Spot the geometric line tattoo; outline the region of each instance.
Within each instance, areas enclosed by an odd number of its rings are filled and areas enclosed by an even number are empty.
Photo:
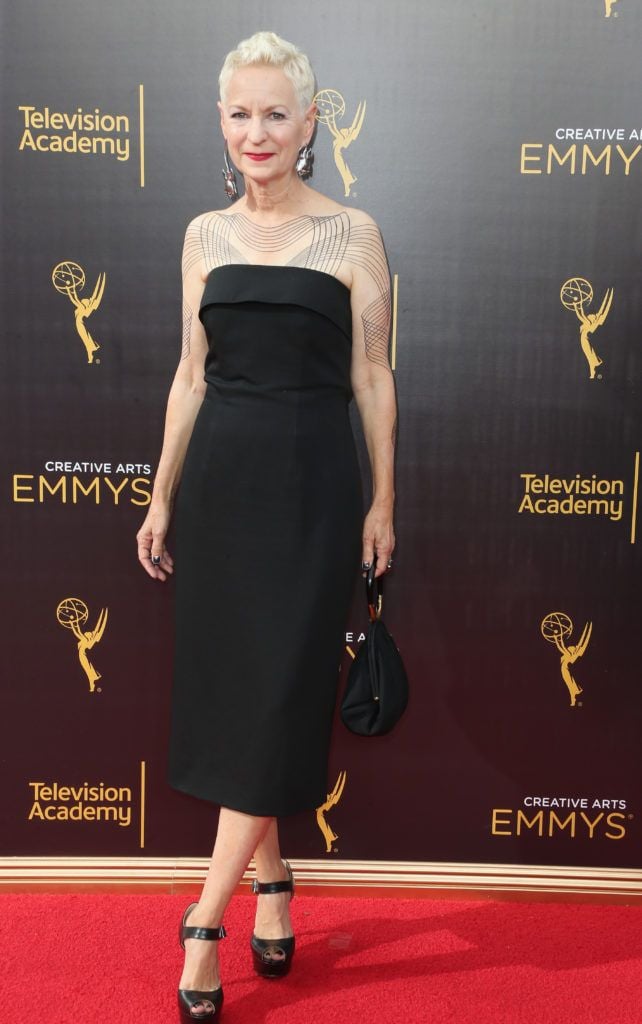
[[[183,300],[183,320],[182,341],[181,360],[187,358],[190,353],[190,343],[192,319],[193,313],[187,302]]]
[[[302,215],[276,226],[259,226],[242,213],[223,214],[214,211],[191,223],[186,233],[182,267],[184,276],[196,262],[203,262],[207,273],[221,265],[255,263],[254,254],[261,254],[261,264],[310,268],[337,277],[343,264],[358,266],[366,270],[373,288],[373,298],[361,314],[366,356],[372,361],[389,368],[388,353],[391,313],[389,272],[378,228],[369,224],[353,226],[347,213],[320,216]],[[192,310],[185,304],[183,326],[183,355],[189,354],[189,332],[191,328]]]

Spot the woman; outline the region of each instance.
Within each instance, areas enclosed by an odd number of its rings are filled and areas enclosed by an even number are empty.
[[[315,122],[314,77],[306,55],[271,32],[259,32],[227,56],[220,75],[220,115],[227,156],[244,177],[245,194],[231,209],[203,214],[188,224],[183,253],[183,351],[169,395],[164,440],[148,515],[137,536],[139,561],[153,579],[166,580],[175,567],[164,543],[180,478],[176,507],[176,643],[169,778],[173,787],[221,805],[216,841],[200,900],[186,909],[179,932],[186,955],[178,996],[181,1020],[213,1020],[223,1005],[216,948],[224,911],[252,856],[256,864],[258,903],[252,949],[256,970],[269,978],[287,973],[295,947],[288,907],[294,886],[288,862],[281,859],[276,817],[316,807],[325,800],[328,750],[345,624],[360,554],[363,568],[377,558],[377,575],[389,568],[393,546],[393,460],[396,417],[393,379],[387,358],[390,312],[389,275],[380,233],[368,215],[342,206],[305,185]],[[373,498],[363,524],[361,485],[347,408],[353,394],[362,420],[372,470]],[[232,171],[226,175],[226,192],[234,184]]]

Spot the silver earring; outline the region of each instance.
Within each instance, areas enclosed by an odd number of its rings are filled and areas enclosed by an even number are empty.
[[[221,171],[225,182],[224,187],[225,193],[231,203],[235,201],[239,198],[239,193],[234,169],[230,163],[228,149],[226,142],[224,149],[224,167]]]
[[[314,158],[313,150],[310,145],[305,145],[300,149],[295,166],[296,173],[303,179],[311,177]]]

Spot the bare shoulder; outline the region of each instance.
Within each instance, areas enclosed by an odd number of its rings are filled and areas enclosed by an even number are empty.
[[[187,226],[187,231],[200,231],[205,228],[209,228],[222,216],[230,211],[224,210],[213,210],[204,212],[197,215],[190,220]]]
[[[357,262],[368,263],[368,270],[373,261],[377,264],[381,264],[386,261],[384,241],[379,226],[371,215],[360,209],[350,208],[348,212],[350,226],[348,251]]]
[[[309,212],[321,216],[326,215],[333,216],[344,215],[348,220],[351,227],[370,227],[378,231],[378,226],[372,217],[367,213],[360,209],[346,206],[320,193],[315,193],[313,204],[313,208]]]
[[[318,191],[309,184],[304,184],[303,201],[301,205],[301,214],[313,217],[335,216],[343,212],[345,208],[339,203],[328,196]]]
[[[186,226],[183,249],[183,266],[185,271],[198,263],[202,279],[205,280],[208,272],[211,268],[211,253],[223,231],[221,219],[224,215],[223,211],[207,211],[197,215],[190,220]]]
[[[354,289],[370,291],[375,287],[378,294],[384,294],[389,287],[389,270],[382,235],[378,225],[372,216],[360,209],[350,208],[346,210],[350,222],[349,240],[346,250],[346,259],[352,266],[352,280]]]
[[[349,222],[351,226],[364,225],[369,224],[376,227],[374,220],[364,211],[347,206],[337,201],[307,185],[303,212],[310,216],[316,217],[331,216],[337,217],[343,215]]]
[[[344,208],[349,215],[351,226],[356,227],[369,227],[379,233],[379,228],[375,220],[366,212],[360,209],[354,208]]]

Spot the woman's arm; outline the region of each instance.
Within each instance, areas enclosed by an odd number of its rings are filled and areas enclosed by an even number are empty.
[[[173,571],[173,560],[165,548],[164,541],[171,518],[174,497],[179,483],[187,447],[206,388],[203,375],[207,341],[204,329],[198,317],[198,312],[204,286],[200,260],[195,258],[195,241],[199,232],[199,217],[187,227],[182,260],[183,288],[183,328],[181,357],[170,390],[167,405],[162,450],[155,476],[150,506],[145,520],[137,534],[138,554],[139,560],[151,577],[162,580]],[[161,558],[160,565],[152,565],[152,556]]]
[[[353,212],[357,219],[350,228],[350,259],[353,269],[351,295],[353,334],[351,377],[353,393],[360,414],[372,472],[373,495],[371,506],[364,521],[362,558],[364,563],[371,563],[375,552],[377,556],[377,577],[385,571],[395,545],[393,522],[394,490],[394,461],[396,426],[396,402],[393,376],[388,357],[391,305],[389,272],[380,232],[376,224],[366,214]]]

